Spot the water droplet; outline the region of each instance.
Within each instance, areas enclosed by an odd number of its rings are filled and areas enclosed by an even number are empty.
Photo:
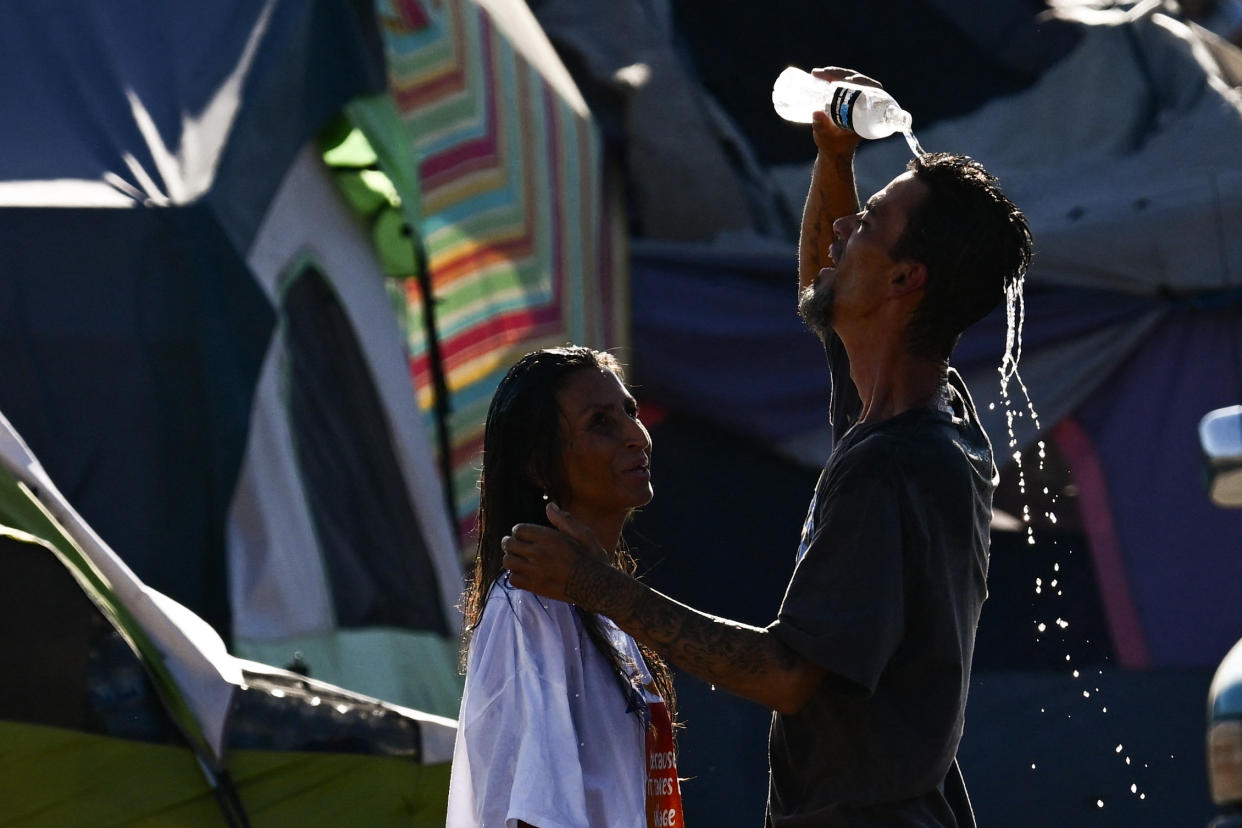
[[[1091,694],[1090,691],[1084,690],[1082,694],[1084,698],[1090,698]]]
[[[1102,808],[1104,807],[1104,803],[1102,799],[1097,799],[1096,803],[1097,807],[1098,808]]]
[[[714,693],[717,689],[715,684],[713,683],[714,684],[710,684],[710,691]]]
[[[1036,764],[1034,763],[1031,764],[1031,769],[1034,770],[1036,770]]]
[[[1075,679],[1079,678],[1080,674],[1078,670],[1074,670],[1072,674]]]
[[[1122,744],[1118,744],[1115,749],[1115,753],[1121,753],[1123,749],[1123,745]]]
[[[1046,630],[1046,625],[1043,623],[1038,623],[1037,626],[1038,631],[1042,633]]]
[[[1137,784],[1133,783],[1132,783],[1130,787],[1131,793],[1137,793]]]

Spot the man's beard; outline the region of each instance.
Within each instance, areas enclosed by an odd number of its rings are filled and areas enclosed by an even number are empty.
[[[798,311],[799,315],[810,330],[822,340],[826,340],[828,333],[831,329],[834,294],[833,286],[829,284],[817,292],[812,284],[803,288],[799,295]]]

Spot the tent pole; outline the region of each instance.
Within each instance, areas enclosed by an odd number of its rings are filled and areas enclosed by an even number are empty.
[[[203,757],[196,753],[195,757],[198,761],[199,765],[214,793],[223,815],[230,828],[251,828],[244,806],[227,770],[214,771]]]
[[[458,517],[456,511],[449,419],[451,412],[451,401],[441,353],[436,321],[435,306],[438,300],[434,296],[426,251],[421,236],[416,233],[411,233],[417,257],[417,279],[424,298],[423,309],[424,326],[426,330],[429,362],[435,397],[434,406],[437,437],[440,451],[440,462],[444,493],[451,522],[456,531]]]

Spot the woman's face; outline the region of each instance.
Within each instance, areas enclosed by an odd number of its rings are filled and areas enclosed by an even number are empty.
[[[605,369],[583,369],[570,374],[557,397],[561,415],[562,459],[567,490],[559,505],[583,519],[616,517],[649,502],[653,496],[650,467],[651,439],[638,416],[636,402],[613,372]]]

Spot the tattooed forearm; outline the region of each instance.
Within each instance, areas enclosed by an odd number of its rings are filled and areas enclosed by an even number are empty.
[[[639,630],[659,649],[686,671],[725,684],[730,676],[755,676],[792,668],[796,659],[791,651],[762,629],[701,613],[678,603],[654,591],[647,591],[638,597],[632,614],[626,620],[629,627]]]
[[[607,616],[630,635],[664,655],[686,673],[769,707],[783,711],[796,710],[817,683],[820,669],[808,664],[765,629],[709,615],[673,600],[598,559],[583,557],[572,569],[566,585],[566,597],[581,608]]]
[[[586,610],[599,613],[615,619],[621,613],[625,611],[626,600],[624,594],[625,582],[631,579],[613,567],[599,560],[581,556],[570,571],[565,590],[568,598],[577,605]]]
[[[753,698],[747,687],[748,683],[793,668],[798,658],[765,630],[702,613],[653,590],[614,568],[585,559],[572,569],[566,595],[582,608],[608,616],[634,637],[668,657],[681,669],[704,680]]]

